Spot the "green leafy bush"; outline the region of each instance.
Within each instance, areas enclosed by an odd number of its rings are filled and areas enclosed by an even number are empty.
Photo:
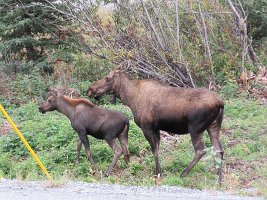
[[[46,95],[47,87],[47,81],[41,76],[39,72],[34,70],[31,74],[17,74],[17,75],[14,80],[10,81],[7,85],[8,85],[10,90],[10,94],[7,98],[8,101],[13,103],[14,104],[24,104],[31,101],[39,102],[43,100],[43,99]]]
[[[243,0],[242,3],[244,9],[247,14],[248,26],[249,33],[251,34],[255,42],[259,42],[261,40],[265,38],[267,38],[267,12],[266,14],[267,6],[267,1],[265,0]]]
[[[235,97],[237,97],[237,93],[239,88],[237,84],[233,83],[229,83],[231,82],[228,83],[221,88],[221,92],[224,98],[229,99]]]
[[[73,72],[73,76],[78,79],[81,80],[87,80],[93,82],[103,77],[103,75],[107,75],[112,69],[113,65],[107,60],[103,59],[102,60],[91,56],[87,56],[86,54],[82,53],[74,55],[75,59],[75,60],[73,64],[75,65],[75,68]]]

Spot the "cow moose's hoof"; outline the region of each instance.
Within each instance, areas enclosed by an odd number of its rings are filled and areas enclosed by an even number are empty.
[[[220,186],[222,185],[222,170],[220,169],[219,168],[217,173],[218,177],[217,181]]]
[[[156,175],[154,175],[154,181],[155,185],[161,185],[162,181],[162,175],[160,173]]]
[[[159,173],[155,175],[154,176],[155,179],[159,179],[162,178],[162,174]]]
[[[110,173],[111,172],[105,172],[104,175],[105,177],[109,177]]]

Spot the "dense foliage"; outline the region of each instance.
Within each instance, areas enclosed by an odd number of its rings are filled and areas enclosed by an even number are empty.
[[[247,16],[248,26],[249,29],[248,29],[253,39],[253,41],[258,43],[258,44],[263,40],[267,40],[267,1],[265,0],[243,0],[242,2],[243,8]]]
[[[6,73],[21,72],[29,72],[35,68],[40,69],[47,73],[52,73],[53,71],[51,64],[56,58],[57,53],[67,55],[66,45],[63,43],[61,38],[64,30],[64,26],[67,25],[67,21],[63,15],[55,11],[44,9],[35,5],[42,4],[47,4],[47,2],[42,0],[38,1],[29,0],[25,1],[7,0],[0,0],[0,50],[2,59],[1,66]],[[55,55],[50,56],[51,52]]]

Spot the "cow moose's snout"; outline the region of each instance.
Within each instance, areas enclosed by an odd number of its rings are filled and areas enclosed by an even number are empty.
[[[41,112],[42,114],[43,111],[42,107],[40,107],[38,108],[39,112]]]
[[[37,109],[39,109],[39,113],[40,111],[42,114],[46,114],[44,113],[46,112],[42,106],[41,106]]]
[[[87,91],[87,96],[90,97],[94,97],[94,99],[99,100],[101,96],[97,91],[92,88],[89,88]]]

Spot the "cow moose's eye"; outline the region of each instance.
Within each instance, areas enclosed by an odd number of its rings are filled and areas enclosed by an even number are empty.
[[[106,82],[107,81],[110,81],[110,78],[109,77],[105,77]]]

